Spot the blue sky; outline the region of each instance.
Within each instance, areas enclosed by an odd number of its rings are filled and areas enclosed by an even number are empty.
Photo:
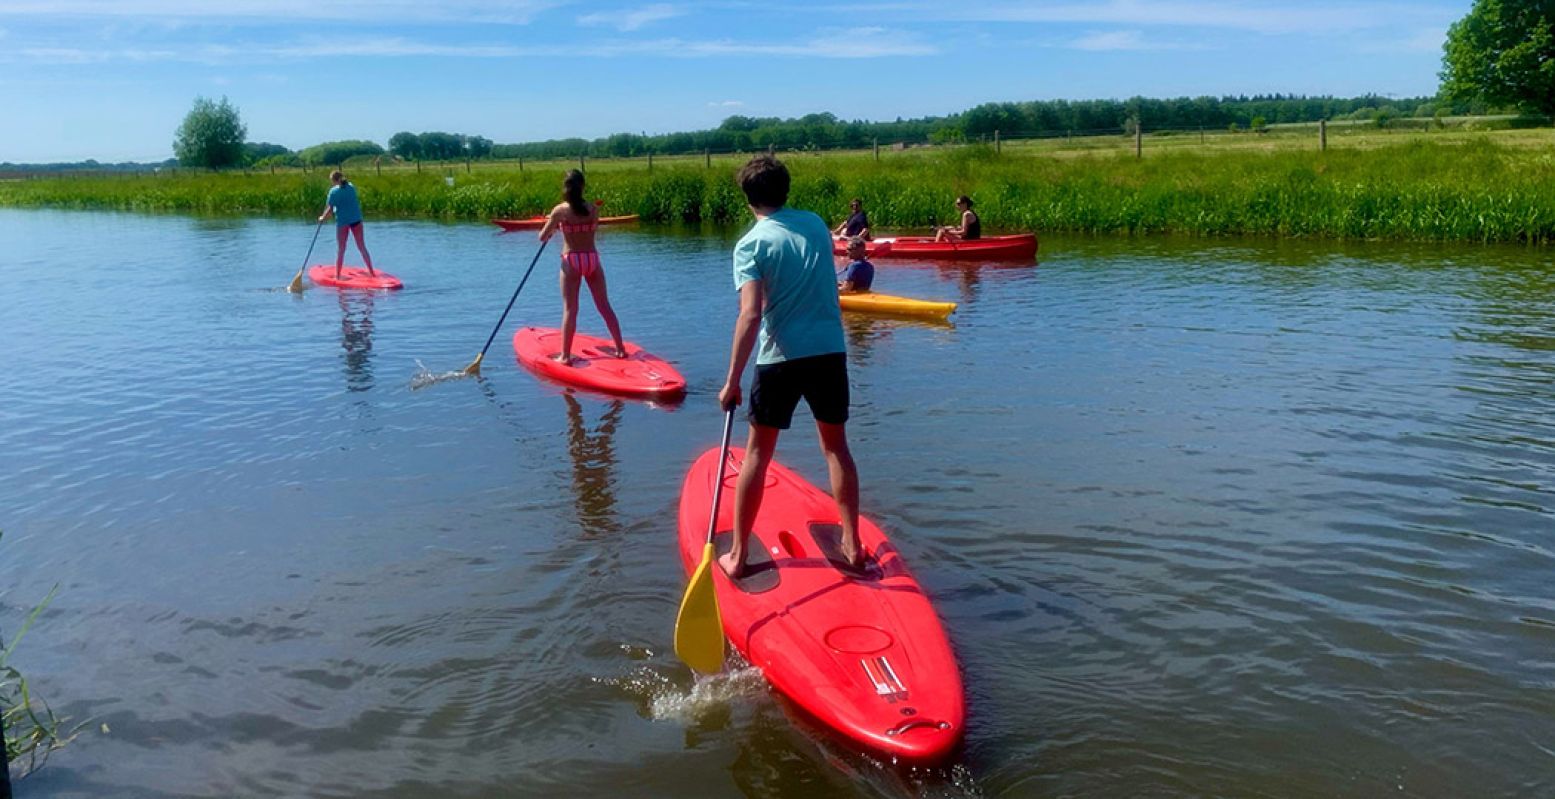
[[[399,130],[471,133],[506,142],[629,131],[654,133],[712,127],[727,115],[792,116],[826,110],[845,118],[884,119],[951,113],[985,101],[1270,93],[1422,95],[1435,93],[1445,29],[1468,11],[1472,0],[1270,2],[1263,0],[942,0],[935,2],[620,2],[548,0],[0,0],[0,161],[157,160],[170,156],[173,132],[196,95],[226,96],[240,109],[252,139],[298,148],[326,140],[360,138],[382,142]]]

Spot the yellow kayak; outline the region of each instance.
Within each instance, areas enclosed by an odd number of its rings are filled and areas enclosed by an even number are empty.
[[[867,293],[839,294],[841,309],[856,312],[946,319],[958,306],[953,302],[935,302],[869,292]]]

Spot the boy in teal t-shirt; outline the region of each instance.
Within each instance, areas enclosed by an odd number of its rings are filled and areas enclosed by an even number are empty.
[[[319,217],[319,223],[323,222],[333,213],[336,219],[337,231],[337,260],[334,277],[339,278],[343,263],[348,234],[354,234],[356,246],[366,265],[369,274],[376,275],[371,258],[364,244],[363,217],[356,189],[338,169],[329,175],[333,185],[328,194],[324,211]]]
[[[854,570],[865,562],[857,531],[859,492],[857,471],[846,440],[849,397],[845,344],[835,278],[830,231],[823,220],[811,212],[785,208],[791,180],[785,165],[768,154],[750,160],[736,175],[757,222],[735,247],[733,259],[734,284],[740,295],[740,311],[734,331],[729,370],[719,403],[730,412],[741,403],[741,377],[753,350],[759,349],[751,392],[750,429],[745,458],[736,487],[734,537],[730,551],[719,558],[719,564],[730,577],[741,577],[745,567],[745,542],[760,508],[762,487],[780,432],[789,427],[800,397],[806,400],[815,419],[843,529],[840,552]]]

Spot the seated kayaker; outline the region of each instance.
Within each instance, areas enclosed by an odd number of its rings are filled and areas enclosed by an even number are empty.
[[[834,235],[851,239],[858,238],[867,241],[871,239],[870,225],[867,214],[862,207],[862,200],[858,198],[853,198],[850,203],[851,212],[849,217],[833,231]]]
[[[837,275],[839,293],[851,294],[870,292],[874,274],[874,266],[866,258],[866,245],[862,238],[853,238],[849,240],[846,253],[850,263]]]
[[[962,195],[956,201],[955,205],[961,213],[961,225],[956,227],[948,227],[944,226],[936,227],[935,241],[967,241],[979,239],[981,236],[979,216],[972,210],[973,202],[968,196]]]

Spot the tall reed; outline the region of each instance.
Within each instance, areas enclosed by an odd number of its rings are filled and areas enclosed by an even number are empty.
[[[839,220],[852,196],[861,196],[877,229],[917,228],[954,219],[953,197],[971,194],[989,231],[1068,231],[1109,234],[1255,235],[1301,237],[1548,243],[1555,239],[1555,158],[1538,150],[1507,147],[1485,139],[1432,141],[1422,137],[1372,149],[1328,150],[1171,149],[1148,154],[1141,161],[1119,152],[1048,153],[973,146],[930,153],[892,154],[878,162],[868,155],[786,155],[795,180],[790,203]],[[12,206],[295,215],[317,213],[328,186],[322,173],[65,178],[0,182],[0,205]],[[529,165],[526,170],[491,168],[456,174],[451,188],[440,175],[399,170],[355,176],[369,217],[423,217],[472,220],[538,214],[557,202],[562,165]],[[653,170],[602,162],[590,166],[590,195],[606,201],[609,213],[638,213],[647,221],[738,224],[749,218],[728,163],[659,165]]]

